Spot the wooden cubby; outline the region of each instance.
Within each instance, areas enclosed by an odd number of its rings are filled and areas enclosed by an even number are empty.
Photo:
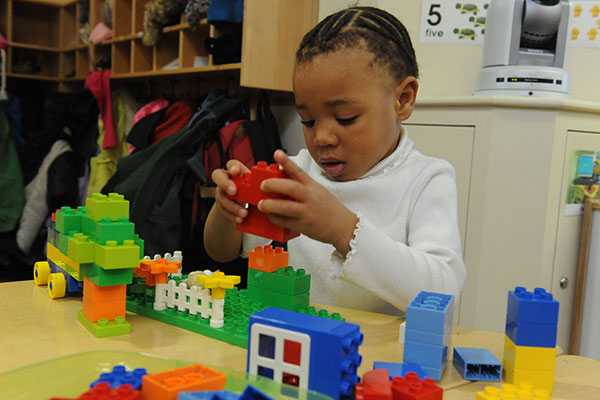
[[[111,58],[111,79],[145,78],[215,72],[230,71],[241,86],[280,91],[291,91],[291,76],[293,69],[295,50],[303,34],[316,24],[318,17],[318,0],[246,0],[244,6],[243,34],[241,62],[226,64],[215,64],[213,58],[205,49],[205,40],[209,37],[218,37],[219,32],[204,19],[194,31],[182,20],[175,25],[164,27],[156,44],[151,47],[145,46],[142,41],[145,6],[149,0],[114,0],[112,15],[113,37],[99,45],[89,46],[82,41],[79,31],[82,27],[79,21],[82,6],[78,0],[0,0],[0,31],[6,36],[9,43],[7,76],[11,77],[30,78],[62,83],[82,82],[100,59]],[[101,21],[101,0],[90,0],[89,23],[91,28]],[[39,61],[39,68],[28,69],[22,65],[25,59]]]

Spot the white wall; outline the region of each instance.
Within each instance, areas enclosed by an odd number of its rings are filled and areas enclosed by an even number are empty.
[[[406,27],[412,39],[420,69],[420,87],[418,96],[419,100],[452,97],[471,96],[475,89],[477,76],[480,70],[483,50],[483,45],[445,45],[421,44],[419,34],[421,15],[421,1],[415,0],[321,0],[319,8],[319,21],[334,12],[352,5],[371,6],[382,8],[394,14]],[[568,68],[569,74],[571,99],[600,102],[600,48],[571,48],[569,52]],[[283,107],[276,112],[285,114],[279,118],[283,124],[279,125],[282,132],[282,142],[292,155],[304,144],[297,139],[301,136],[301,129],[298,118],[291,117],[295,112],[292,107],[287,108]]]

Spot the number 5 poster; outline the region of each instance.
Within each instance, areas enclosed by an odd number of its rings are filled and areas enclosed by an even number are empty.
[[[422,5],[420,39],[421,43],[438,44],[451,44],[482,45],[485,31],[486,17],[489,1],[479,0],[422,0]]]

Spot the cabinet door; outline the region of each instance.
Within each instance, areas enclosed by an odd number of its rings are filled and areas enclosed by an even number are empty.
[[[558,219],[558,228],[551,285],[552,293],[560,304],[558,331],[558,343],[567,352],[570,332],[572,312],[576,280],[578,255],[582,221],[582,215],[565,215],[574,213],[566,211],[574,205],[565,205],[571,198],[580,196],[573,193],[575,180],[579,179],[578,184],[581,180],[580,172],[587,176],[587,171],[579,171],[579,151],[589,151],[583,155],[589,154],[596,159],[600,150],[600,133],[568,131],[564,160],[561,196]],[[565,287],[561,287],[561,279],[564,283],[566,278],[569,282]],[[594,242],[589,245],[594,246]]]
[[[296,51],[304,34],[310,30],[317,23],[318,11],[318,0],[246,0],[244,6],[244,16],[242,42],[242,63],[240,80],[242,86],[284,91],[292,91],[292,77]]]
[[[447,160],[455,168],[458,194],[458,214],[463,256],[465,253],[465,237],[467,222],[467,211],[470,188],[474,135],[474,127],[466,126],[427,125],[411,124],[405,123],[409,137],[415,142],[415,148],[425,155]]]

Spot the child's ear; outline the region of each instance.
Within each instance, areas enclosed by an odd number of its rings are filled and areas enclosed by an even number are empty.
[[[411,115],[415,105],[419,84],[415,77],[409,76],[402,81],[398,83],[394,90],[396,102],[395,103],[395,108],[398,120],[403,121],[407,120]]]

